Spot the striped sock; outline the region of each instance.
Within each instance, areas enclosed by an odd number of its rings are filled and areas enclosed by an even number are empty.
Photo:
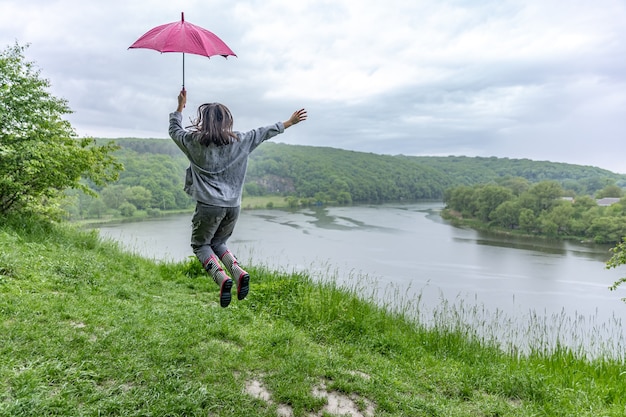
[[[243,300],[247,295],[249,291],[249,285],[250,277],[248,273],[240,267],[236,259],[230,251],[226,251],[220,258],[231,275],[235,280],[237,284],[237,292],[238,300]]]
[[[219,262],[215,256],[211,256],[205,263],[204,266],[205,270],[209,273],[217,285],[220,286],[220,295],[219,293],[221,307],[227,307],[230,303],[232,298],[231,289],[233,285],[233,281],[226,274],[220,265]]]

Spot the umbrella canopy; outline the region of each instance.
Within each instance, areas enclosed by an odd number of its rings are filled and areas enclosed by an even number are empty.
[[[128,49],[140,48],[156,50],[162,53],[171,52],[176,52],[183,53],[183,89],[184,87],[184,54],[189,53],[209,57],[219,55],[226,57],[236,55],[220,38],[211,32],[203,28],[190,23],[184,20],[184,13],[181,13],[181,20],[179,21],[158,26],[148,31],[133,43]]]

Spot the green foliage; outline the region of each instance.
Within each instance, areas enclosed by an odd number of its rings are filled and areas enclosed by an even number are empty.
[[[519,214],[519,225],[520,229],[528,233],[536,232],[538,228],[538,221],[532,209],[526,208],[521,208]],[[508,226],[515,229],[515,224],[513,224]]]
[[[151,191],[142,186],[132,186],[125,189],[124,190],[123,194],[127,202],[131,203],[133,205],[139,209],[145,209],[151,207],[151,203],[152,195]]]
[[[606,186],[602,189],[596,194],[596,198],[600,199],[603,198],[621,198],[624,196],[624,192],[621,187],[618,186],[614,184],[611,184]]]
[[[120,205],[120,214],[125,217],[132,217],[135,213],[137,209],[133,204],[128,202],[125,202]]]
[[[487,185],[482,187],[481,187],[477,195],[478,199],[477,205],[478,209],[478,216],[481,220],[486,221],[492,220],[494,211],[502,204],[512,199],[513,197],[513,193],[505,187],[494,185]]]
[[[545,181],[554,181],[560,184],[564,190],[570,190],[582,195],[591,195],[608,185],[622,182],[626,179],[625,175],[613,173],[607,170],[595,167],[545,161],[534,161],[527,159],[516,159],[489,157],[478,157],[450,156],[448,157],[414,157],[413,159],[423,164],[451,174],[455,181],[455,186],[464,185],[486,184],[492,181],[512,189],[517,194],[524,190],[525,182],[534,183]],[[513,184],[506,184],[502,181],[513,181]]]
[[[606,264],[607,269],[616,268],[623,265],[626,265],[626,241],[622,241],[613,248],[611,250],[613,254],[612,256]],[[622,285],[626,284],[626,277],[622,277],[611,286],[611,290],[615,290]],[[626,302],[626,298],[623,298],[623,301]]]
[[[251,155],[247,182],[260,185],[273,184],[273,188],[266,188],[266,192],[277,192],[286,196],[294,196],[305,202],[312,198],[314,202],[337,204],[427,199],[441,199],[445,188],[452,183],[448,176],[431,168],[423,166],[408,158],[349,151],[330,148],[287,145],[275,143],[267,143],[260,147]],[[247,186],[248,191],[254,189]],[[277,178],[283,180],[278,183]]]
[[[158,215],[161,211],[189,209],[192,204],[191,198],[183,191],[184,181],[184,171],[188,165],[187,160],[171,141],[158,139],[147,139],[135,140],[125,139],[111,140],[100,139],[96,142],[103,146],[114,146],[118,148],[113,155],[115,159],[124,169],[119,174],[119,180],[105,186],[99,186],[94,183],[89,183],[90,190],[98,196],[104,202],[106,213],[115,215],[132,216],[139,211],[152,215]],[[80,198],[70,202],[65,208],[69,215],[70,219],[78,219],[94,217],[85,207],[89,207],[92,203],[89,198]],[[134,206],[132,210],[129,205]]]
[[[296,197],[290,196],[291,197],[286,197],[286,201],[289,208],[297,208],[299,203],[298,204],[298,200]]]
[[[183,191],[185,170],[189,164],[183,154],[175,157],[159,153],[145,153],[139,154],[132,150],[122,147],[115,155],[124,166],[124,170],[120,175],[119,181],[115,184],[125,187],[116,189],[123,193],[122,200],[131,202],[139,208],[153,207],[163,210],[183,209],[190,207],[192,201],[188,195]],[[152,140],[157,147],[162,147],[164,142],[159,140]]]
[[[497,204],[514,197],[532,198],[532,211],[537,215],[552,199],[554,191],[564,195],[575,195],[574,191],[591,195],[606,186],[626,181],[626,176],[593,167],[547,162],[503,158],[423,157],[381,155],[330,148],[289,145],[269,141],[251,153],[243,198],[276,196],[289,199],[286,204],[291,207],[325,204],[351,204],[444,199],[447,189],[464,185],[470,188],[477,184],[489,184],[494,195],[481,197],[490,200],[491,207],[483,206],[479,217],[493,221]],[[124,138],[113,140],[121,148],[115,155],[125,168],[116,184],[103,188],[92,185],[93,189],[104,197],[108,208],[116,213],[123,202],[131,202],[140,210],[156,209],[163,210],[185,209],[190,207],[191,201],[183,191],[184,172],[188,165],[187,159],[170,139],[138,139]],[[151,193],[150,203],[133,202],[132,191],[127,189],[139,186]],[[465,211],[477,216],[477,208],[463,205]],[[528,192],[537,182],[551,180],[532,192]],[[501,210],[498,220],[506,223]],[[99,143],[111,143],[102,138]],[[462,197],[471,200],[469,194]]]
[[[486,185],[460,186],[447,190],[444,199],[447,209],[460,214],[465,218],[479,220],[482,224],[512,230],[518,229],[524,232],[554,237],[573,237],[590,240],[599,243],[617,243],[626,235],[626,198],[608,207],[599,207],[594,199],[588,196],[576,196],[572,199],[563,199],[565,191],[556,181],[543,181],[532,185],[527,188],[518,181],[504,181],[508,186],[490,184]]]
[[[501,227],[509,229],[513,229],[517,226],[519,222],[521,209],[518,203],[510,200],[505,200],[494,209],[492,210],[491,219],[493,220]]]
[[[71,112],[65,100],[54,97],[48,92],[49,82],[41,78],[33,63],[24,59],[24,48],[16,44],[0,52],[0,214],[15,210],[32,210],[42,213],[50,212],[50,208],[54,209],[66,188],[88,189],[81,183],[81,177],[100,185],[117,178],[118,166],[111,154],[116,145],[95,146],[93,140],[88,138],[78,139],[70,124],[61,117]]]
[[[270,142],[262,146],[251,155],[246,189],[260,196],[259,188],[264,188],[266,193],[273,193],[278,188],[283,195],[295,196],[304,202],[308,199],[326,203],[354,203],[428,199],[443,199],[446,189],[463,185],[471,186],[493,182],[517,196],[530,189],[533,184],[548,180],[552,181],[543,192],[545,196],[536,190],[538,210],[543,198],[550,198],[550,192],[557,189],[563,194],[572,192],[571,187],[575,188],[582,194],[591,194],[608,185],[625,180],[626,176],[593,167],[522,159],[453,157],[420,157],[379,155],[328,148],[288,145]],[[265,188],[265,184],[272,183],[268,178],[279,178],[292,187]],[[254,188],[248,184],[256,184]]]

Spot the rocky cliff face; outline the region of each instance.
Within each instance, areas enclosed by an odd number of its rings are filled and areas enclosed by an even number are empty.
[[[264,189],[269,193],[290,194],[295,194],[295,187],[292,179],[281,177],[274,175],[266,175],[262,177],[255,179],[254,182]]]

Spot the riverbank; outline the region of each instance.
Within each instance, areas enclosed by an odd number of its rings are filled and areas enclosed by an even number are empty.
[[[445,208],[440,211],[441,217],[456,227],[467,227],[478,231],[482,231],[507,236],[513,236],[522,238],[554,240],[563,241],[571,241],[586,244],[593,244],[594,242],[584,237],[578,236],[549,236],[538,234],[530,234],[517,229],[507,229],[483,222],[477,219],[469,218],[464,218],[461,213]]]
[[[20,220],[3,222],[0,228],[0,315],[4,329],[0,333],[0,416],[81,415],[129,415],[298,416],[320,416],[325,413],[359,416],[537,416],[622,416],[626,408],[625,360],[602,358],[589,361],[565,349],[547,352],[540,345],[529,355],[514,355],[477,341],[459,323],[438,321],[428,328],[405,317],[402,311],[393,313],[369,300],[358,299],[355,290],[337,288],[331,276],[327,283],[315,283],[304,274],[280,274],[260,268],[251,269],[253,281],[249,297],[222,310],[217,303],[217,288],[195,262],[157,263],[121,251],[115,244],[99,239],[96,233]]]
[[[189,213],[193,213],[194,207],[184,210],[138,210],[134,212],[132,216],[123,216],[120,214],[105,214],[95,218],[89,218],[71,221],[71,223],[81,226],[90,227],[112,223],[117,223],[132,222],[144,220],[148,220],[166,216]],[[277,196],[268,196],[258,197],[254,196],[252,197],[245,197],[242,201],[242,210],[254,210],[271,208],[282,209],[290,208],[285,197]]]
[[[189,213],[193,213],[194,207],[188,209],[168,210],[138,210],[134,212],[132,216],[123,216],[120,214],[105,214],[95,218],[87,218],[79,220],[74,220],[70,222],[79,226],[90,227],[112,223],[118,223],[133,222],[145,220],[149,220],[166,216]],[[273,208],[278,208],[283,209],[289,206],[283,197],[275,196],[267,197],[250,197],[242,201],[242,209],[247,210]]]

